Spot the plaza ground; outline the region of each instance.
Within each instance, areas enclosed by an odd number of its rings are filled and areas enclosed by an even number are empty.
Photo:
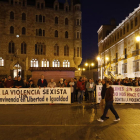
[[[109,119],[102,123],[97,121],[97,117],[98,118],[102,115],[101,111],[98,106],[94,106],[88,103],[79,104],[75,103],[71,105],[0,105],[0,140],[140,140],[140,132],[139,134],[140,126],[140,104],[115,104],[114,106],[118,113],[121,119],[121,122],[113,122],[114,118],[113,114],[109,111]]]

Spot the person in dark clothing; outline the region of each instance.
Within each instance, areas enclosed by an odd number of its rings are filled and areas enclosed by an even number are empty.
[[[104,78],[102,81],[103,87],[102,85],[101,96],[101,100],[100,105],[102,113],[104,112],[105,104],[105,99],[106,85]]]
[[[104,122],[104,120],[108,111],[109,108],[113,114],[114,114],[116,119],[113,121],[120,121],[120,119],[116,111],[113,106],[113,99],[114,89],[108,84],[111,82],[107,81],[106,84],[106,89],[107,87],[105,95],[105,101],[106,103],[103,115],[102,114],[101,118],[97,119],[97,121],[102,122]]]
[[[74,83],[75,83],[74,87],[75,95],[75,101],[77,101],[78,92],[77,83],[77,78],[74,78]]]
[[[46,79],[44,79],[44,75],[41,75],[41,79],[39,79],[37,84],[39,88],[44,87],[44,88],[47,87],[48,84]]]
[[[30,80],[30,82],[28,86],[30,88],[34,88],[36,86],[34,85],[32,80]]]
[[[23,88],[24,86],[23,79],[22,81],[21,77],[18,77],[18,79],[15,83],[15,88]]]
[[[1,88],[4,88],[4,82],[5,84],[4,79],[5,78],[2,78],[1,84]]]
[[[58,86],[58,87],[62,88],[66,87],[65,83],[63,82],[63,78],[60,78],[60,80]]]
[[[8,79],[5,83],[5,87],[8,88],[13,88],[14,86],[14,82],[11,78],[11,76],[8,76]]]

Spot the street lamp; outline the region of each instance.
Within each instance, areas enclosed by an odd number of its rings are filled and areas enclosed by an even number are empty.
[[[89,66],[89,70],[90,72],[90,67],[95,65],[93,64],[95,63],[85,63],[85,66]]]
[[[140,35],[139,35],[136,37],[136,41],[139,42],[140,40]]]
[[[98,62],[100,59],[99,55],[97,58]]]

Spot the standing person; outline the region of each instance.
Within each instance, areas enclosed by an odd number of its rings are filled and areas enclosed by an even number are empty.
[[[81,103],[83,99],[83,95],[85,90],[85,83],[86,82],[82,81],[82,77],[81,76],[78,82],[77,81],[78,93],[78,103]]]
[[[36,86],[34,85],[32,80],[30,80],[28,87],[30,88],[34,88]]]
[[[102,85],[101,96],[101,100],[100,105],[102,113],[104,113],[105,105],[105,99],[106,87],[106,83],[104,79],[102,81],[103,87]]]
[[[71,87],[71,103],[75,102],[74,101],[75,92],[74,89],[75,84],[73,78],[71,78],[71,81],[69,83],[69,87]]]
[[[65,78],[63,81],[66,87],[68,86],[68,84]]]
[[[47,87],[47,81],[48,80],[44,79],[44,75],[41,75],[41,79],[39,79],[37,84],[39,88],[44,87],[44,88]]]
[[[4,79],[5,78],[2,78],[1,84],[1,88],[4,88],[4,82],[5,84]]]
[[[74,82],[75,84],[74,88],[75,94],[75,101],[77,101],[78,92],[77,83],[77,78],[74,78]]]
[[[113,99],[114,89],[109,85],[110,83],[110,81],[107,81],[106,84],[106,89],[107,87],[105,95],[105,101],[106,103],[103,115],[102,114],[101,118],[97,119],[97,121],[104,122],[104,120],[107,114],[109,108],[113,114],[114,114],[116,119],[113,121],[120,121],[120,119],[116,111],[113,106]]]
[[[8,80],[6,80],[5,85],[6,88],[13,88],[14,86],[14,82],[11,77],[12,76],[8,76]]]
[[[15,83],[15,88],[23,88],[24,86],[23,79],[22,81],[21,77],[18,77],[18,79]]]
[[[66,86],[63,81],[63,77],[62,79],[61,77],[58,85],[58,87],[62,88],[66,87]]]
[[[94,100],[93,94],[94,90],[94,86],[95,86],[93,81],[92,83],[92,79],[89,79],[89,83],[88,81],[86,85],[87,93],[88,91],[89,102],[93,102]]]
[[[56,82],[55,84],[54,79],[50,79],[52,80],[48,83],[48,87],[53,88],[57,87],[56,86]]]

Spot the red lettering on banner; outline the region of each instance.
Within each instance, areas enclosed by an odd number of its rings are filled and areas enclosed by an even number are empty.
[[[127,96],[136,97],[136,93],[127,93]]]
[[[132,88],[127,87],[126,90],[127,91],[132,91]]]
[[[124,91],[124,87],[114,87],[114,91]]]
[[[118,96],[118,92],[114,92],[114,96]]]
[[[140,93],[137,93],[137,96],[140,97]]]
[[[98,96],[101,96],[101,92],[98,92]]]
[[[140,92],[140,88],[135,88],[135,92]]]
[[[125,92],[121,92],[120,91],[119,96],[126,96],[126,93]]]

